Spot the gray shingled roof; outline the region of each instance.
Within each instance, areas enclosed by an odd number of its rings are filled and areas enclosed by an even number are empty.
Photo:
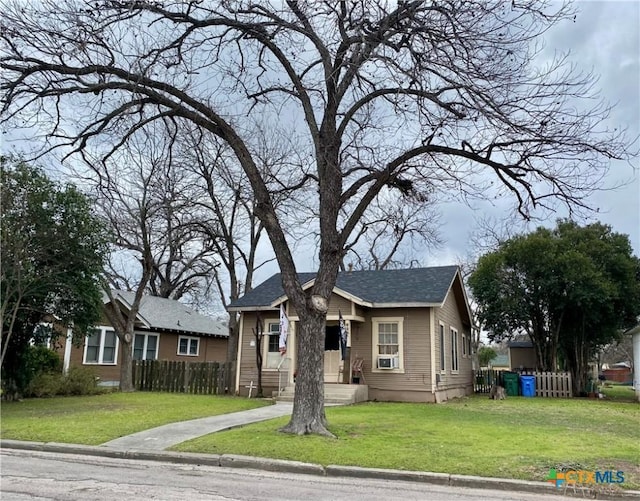
[[[511,341],[506,344],[510,348],[532,348],[534,344],[530,341]]]
[[[178,301],[147,295],[142,297],[139,311],[139,315],[150,324],[150,328],[154,330],[168,330],[196,334],[229,337],[227,321],[217,320],[201,314]],[[135,296],[133,292],[118,290],[113,292],[114,296],[119,296],[127,307],[132,304]]]
[[[393,304],[431,305],[440,304],[444,301],[458,269],[457,266],[436,267],[393,270],[372,270],[345,272],[340,272],[337,278],[336,287],[358,298],[364,302],[378,307]],[[285,296],[281,281],[281,275],[277,273],[242,297],[231,303],[230,309],[235,310],[267,308],[279,298]],[[315,278],[316,273],[299,273],[299,279],[303,285]]]

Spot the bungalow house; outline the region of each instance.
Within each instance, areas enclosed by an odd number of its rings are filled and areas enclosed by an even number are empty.
[[[211,361],[225,362],[229,335],[227,322],[213,319],[198,313],[182,303],[174,300],[151,296],[143,296],[135,322],[133,346],[133,358],[139,360],[180,360],[196,362]],[[115,386],[119,385],[121,352],[122,348],[114,329],[104,315],[101,324],[94,327],[84,338],[79,346],[72,345],[70,329],[62,343],[63,365],[65,372],[71,366],[89,366],[94,368],[102,385]],[[104,295],[104,308],[118,307],[125,317],[129,314],[135,293],[124,291],[113,291],[115,305]]]
[[[330,297],[325,330],[324,373],[325,384],[353,384],[357,382],[368,385],[368,398],[383,401],[436,402],[472,393],[471,313],[459,269],[455,265],[416,269],[353,271],[339,273],[335,287]],[[257,381],[256,344],[254,332],[259,314],[264,325],[262,384],[265,391],[276,390],[284,385],[293,386],[296,364],[298,315],[284,293],[280,274],[276,274],[230,305],[229,310],[240,313],[238,358],[235,389],[237,393],[246,395],[250,386]],[[289,334],[285,361],[279,352],[279,310],[282,305],[289,319]],[[342,362],[340,347],[340,315],[346,324],[348,357]],[[305,291],[313,286],[315,273],[300,273],[299,278]],[[279,370],[284,365],[294,370]]]

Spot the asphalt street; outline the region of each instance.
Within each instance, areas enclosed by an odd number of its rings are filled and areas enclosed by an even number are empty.
[[[173,463],[20,450],[1,449],[1,493],[3,501],[98,500],[161,500],[172,501],[223,500],[227,501],[270,500],[303,500],[308,501],[331,500],[378,500],[489,501],[532,501],[541,499],[540,493],[509,492],[484,489],[472,489],[393,480],[323,477],[310,475]],[[565,496],[551,496],[555,501],[576,500]]]

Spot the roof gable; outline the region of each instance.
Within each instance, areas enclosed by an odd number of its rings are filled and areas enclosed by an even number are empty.
[[[335,292],[340,295],[348,294],[354,302],[372,307],[415,306],[433,306],[442,304],[458,272],[458,266],[435,267],[393,270],[368,270],[345,272],[340,272],[337,277]],[[271,308],[286,297],[281,280],[280,273],[274,275],[231,304],[229,309],[233,311],[266,309]],[[316,273],[299,273],[298,278],[301,284],[309,284],[315,277]]]

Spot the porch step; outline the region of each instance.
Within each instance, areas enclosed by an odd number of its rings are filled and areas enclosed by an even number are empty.
[[[347,405],[368,400],[368,386],[364,385],[332,384],[324,384],[324,395],[325,403],[330,404],[338,404]],[[277,401],[284,402],[292,402],[294,398],[295,384],[281,390],[280,395],[273,391],[273,396]]]

